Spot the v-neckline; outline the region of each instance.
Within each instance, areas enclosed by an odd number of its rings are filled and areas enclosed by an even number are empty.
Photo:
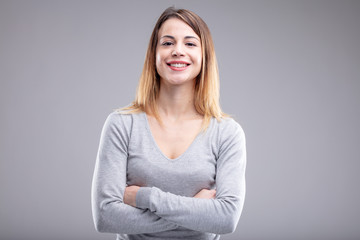
[[[151,130],[150,125],[146,112],[143,112],[144,119],[146,123],[145,125],[149,136],[150,137],[153,144],[160,154],[166,159],[170,161],[176,161],[180,159],[190,151],[193,146],[195,144],[202,133],[200,130],[199,134],[198,132],[196,136],[192,141],[191,144],[187,147],[185,151],[177,157],[175,158],[170,158],[163,153],[163,152],[157,143],[153,134]]]

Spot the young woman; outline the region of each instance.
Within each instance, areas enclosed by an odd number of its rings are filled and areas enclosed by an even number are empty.
[[[97,230],[101,232],[117,233],[117,239],[220,239],[220,234],[230,233],[235,230],[242,211],[245,194],[245,175],[246,159],[245,136],[240,124],[222,112],[219,105],[219,89],[217,64],[211,35],[207,26],[199,16],[189,10],[168,8],[163,13],[158,20],[151,36],[142,73],[134,102],[129,106],[113,112],[107,118],[102,131],[93,180],[92,193],[92,204],[94,221]]]

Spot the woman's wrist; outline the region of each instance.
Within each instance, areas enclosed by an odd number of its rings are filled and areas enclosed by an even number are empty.
[[[150,207],[150,199],[151,193],[153,189],[152,187],[142,187],[138,190],[135,201],[136,203],[136,207],[138,208],[145,209],[149,209]]]
[[[138,190],[139,192],[140,187],[138,186],[132,185],[134,186],[129,186],[125,188],[124,197],[123,199],[125,204],[132,205],[130,206],[136,207],[136,197]]]

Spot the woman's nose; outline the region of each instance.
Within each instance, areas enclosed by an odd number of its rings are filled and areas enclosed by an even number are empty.
[[[184,54],[182,46],[180,44],[176,44],[178,45],[175,45],[175,47],[172,52],[172,56],[183,56]]]

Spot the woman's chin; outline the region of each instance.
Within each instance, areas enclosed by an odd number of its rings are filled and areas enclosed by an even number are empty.
[[[176,86],[189,84],[193,83],[194,79],[190,80],[191,79],[177,78],[173,78],[171,79],[163,80],[162,83],[164,83],[166,85],[176,85]]]

